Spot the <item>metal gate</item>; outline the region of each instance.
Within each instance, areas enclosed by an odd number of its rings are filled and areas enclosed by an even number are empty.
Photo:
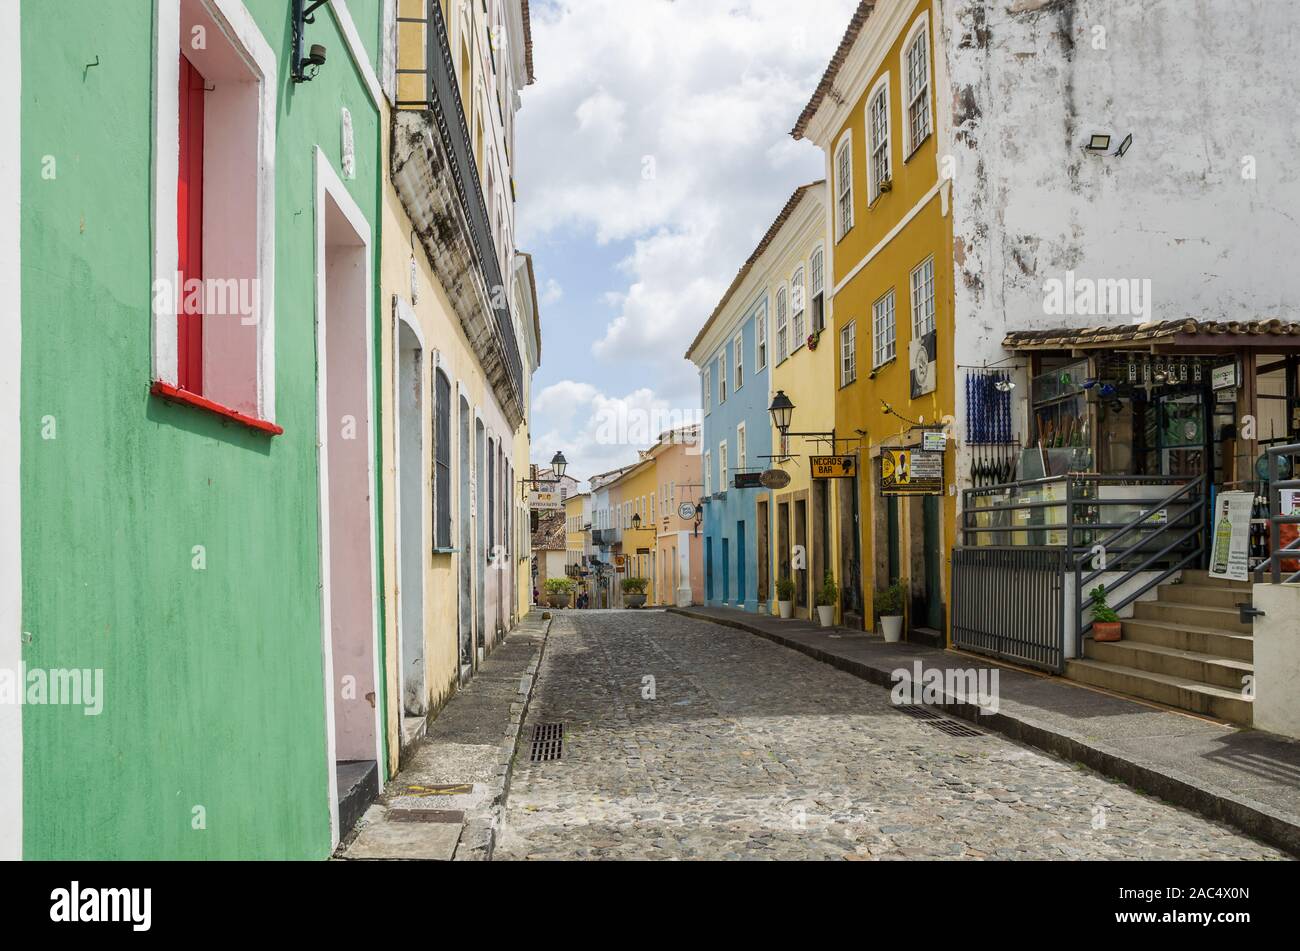
[[[1066,549],[1050,547],[1005,547],[983,546],[953,549],[952,568],[952,637],[956,647],[1059,673],[1064,671],[1065,575],[1068,563]]]

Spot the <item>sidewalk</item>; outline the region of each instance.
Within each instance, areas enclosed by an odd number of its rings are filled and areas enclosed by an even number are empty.
[[[397,776],[391,779],[376,803],[369,808],[348,840],[340,845],[335,857],[346,860],[490,860],[504,802],[509,787],[516,745],[527,711],[551,621],[542,619],[542,610],[535,607],[488,657],[468,685],[455,694],[434,719]]]
[[[1244,730],[1083,687],[1057,677],[1008,667],[975,655],[904,643],[886,644],[881,637],[843,628],[824,629],[807,620],[787,620],[728,609],[694,607],[669,611],[751,632],[881,686],[893,686],[893,671],[921,663],[923,669],[999,670],[999,712],[981,715],[977,707],[946,694],[945,710],[1013,739],[1083,765],[1140,790],[1232,826],[1300,857],[1300,743],[1261,731]]]

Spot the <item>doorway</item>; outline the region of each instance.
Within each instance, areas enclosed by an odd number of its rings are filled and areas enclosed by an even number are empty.
[[[373,452],[372,264],[370,226],[319,148],[316,153],[316,337],[323,644],[332,841],[337,844],[378,794],[382,756],[377,638],[374,501],[376,494]]]
[[[475,614],[475,664],[481,663],[485,654],[486,605],[485,600],[486,589],[484,573],[479,557],[484,550],[486,507],[485,495],[488,487],[484,479],[486,443],[484,426],[480,419],[475,419],[475,464],[471,485],[474,525],[474,543],[469,555],[471,566],[477,565],[474,575],[475,602],[477,606]]]
[[[760,604],[760,611],[770,611],[770,592],[771,588],[770,573],[770,541],[769,504],[767,499],[757,501],[757,575],[758,597]]]
[[[471,425],[472,415],[469,401],[462,394],[459,405],[460,428],[459,439],[459,521],[457,560],[458,564],[458,623],[460,680],[463,685],[471,678],[473,666],[473,611],[472,566],[470,555],[472,531]]]
[[[411,717],[425,717],[429,708],[425,668],[425,553],[428,548],[425,529],[429,522],[426,516],[424,487],[427,468],[423,418],[424,396],[424,350],[413,320],[403,313],[395,319],[397,437],[396,441],[397,495],[396,517],[398,568],[397,595],[403,713]],[[399,310],[406,304],[399,299]]]
[[[737,522],[737,550],[736,554],[737,568],[737,607],[745,608],[748,594],[746,573],[747,567],[746,534],[746,521],[742,519]]]

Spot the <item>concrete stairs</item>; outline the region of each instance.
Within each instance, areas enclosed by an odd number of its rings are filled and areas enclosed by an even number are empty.
[[[1123,621],[1121,641],[1099,642],[1085,638],[1084,658],[1067,662],[1067,678],[1113,691],[1243,725],[1252,723],[1252,700],[1244,695],[1243,679],[1253,675],[1253,641],[1250,625],[1241,622],[1236,604],[1251,601],[1251,584],[1210,578],[1204,570],[1185,570],[1179,581],[1159,586],[1157,599],[1134,604],[1134,616]]]

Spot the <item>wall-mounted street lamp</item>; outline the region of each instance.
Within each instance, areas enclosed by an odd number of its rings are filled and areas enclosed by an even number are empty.
[[[304,55],[305,32],[307,24],[315,24],[315,12],[331,0],[293,0],[293,24],[291,73],[294,83],[302,83],[312,81],[326,61],[326,47],[322,44],[312,44],[309,51]]]
[[[531,466],[529,477],[519,479],[525,498],[527,497],[527,488],[531,486],[534,490],[542,486],[555,486],[558,480],[563,478],[567,469],[567,462],[561,450],[555,454],[551,461],[551,467],[555,478],[543,480],[537,478],[537,465]]]
[[[639,530],[641,526],[641,517],[638,513],[634,513],[631,518],[632,528],[635,530]]]
[[[567,469],[567,462],[561,450],[557,452],[551,461],[551,466],[557,478],[563,478]]]
[[[778,390],[768,408],[774,425],[782,435],[782,452],[785,452],[785,441],[788,436],[793,436],[831,442],[831,452],[836,451],[836,436],[834,430],[817,432],[790,432],[795,406],[784,390]],[[772,457],[778,459],[787,459],[788,455]]]

